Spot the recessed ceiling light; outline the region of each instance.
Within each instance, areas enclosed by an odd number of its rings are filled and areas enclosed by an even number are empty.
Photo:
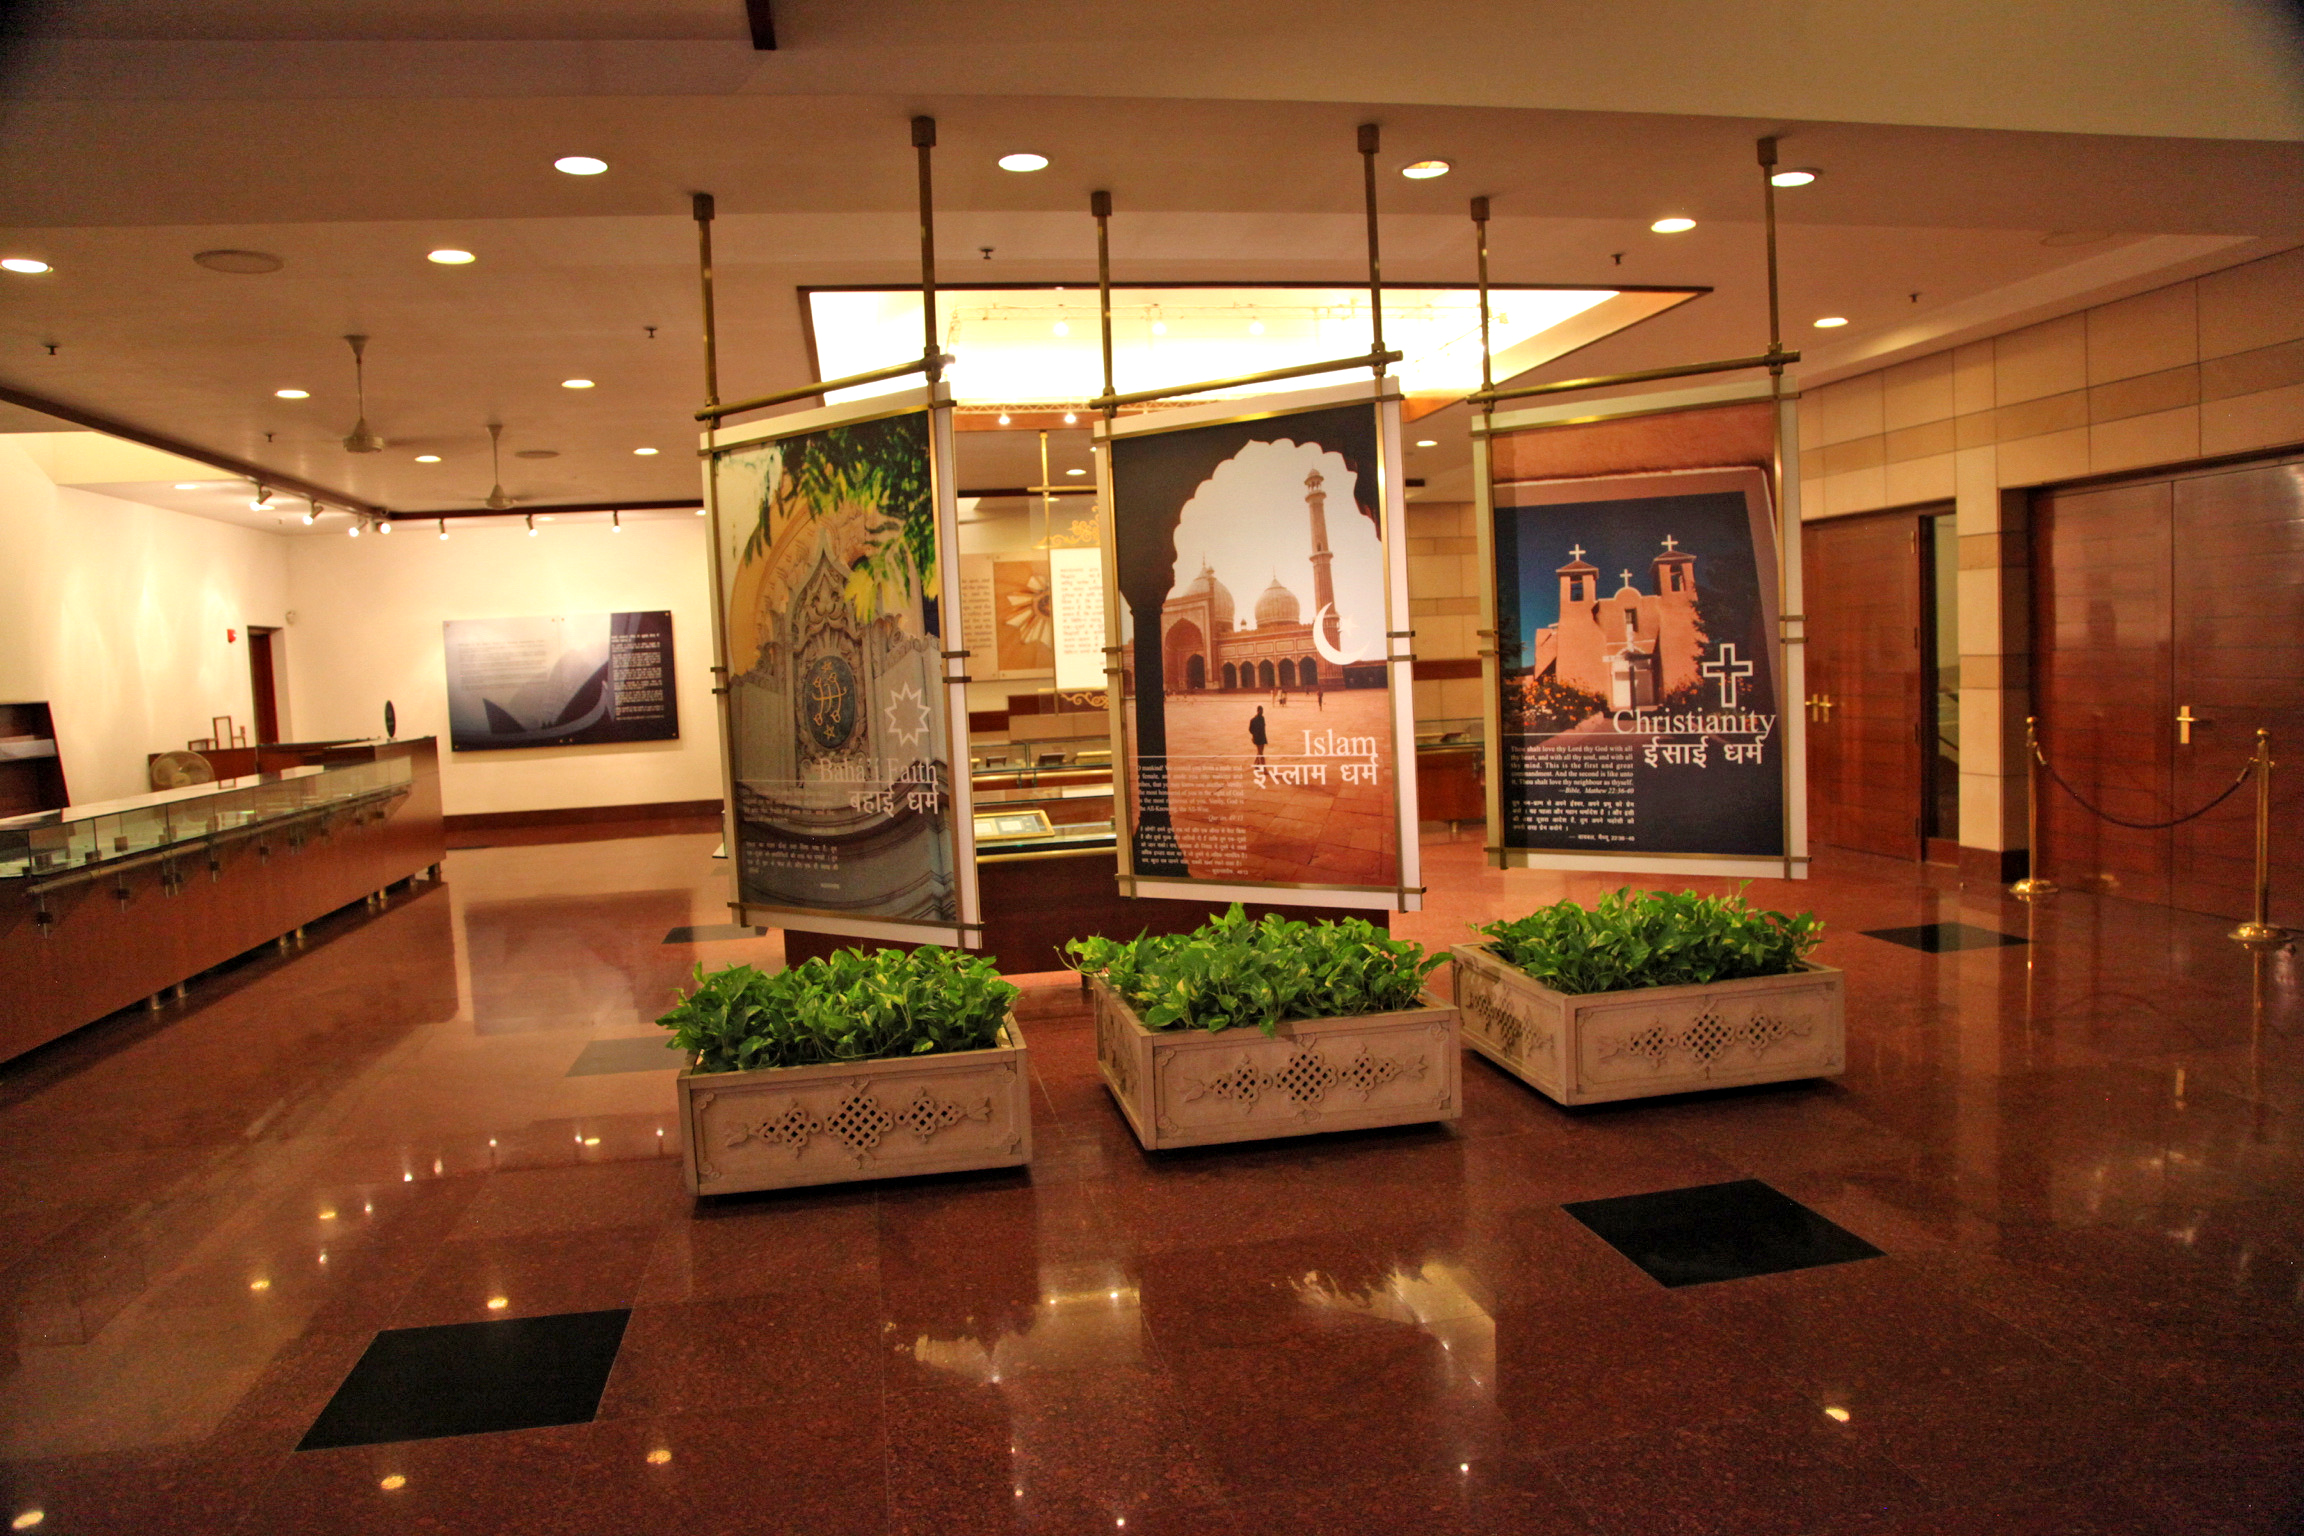
[[[1684,232],[1695,228],[1695,221],[1689,217],[1673,216],[1659,219],[1653,222],[1650,227],[1653,232],[1667,234]]]
[[[1403,166],[1401,174],[1408,179],[1432,179],[1448,174],[1452,168],[1450,162],[1439,159],[1425,159]]]
[[[280,270],[284,264],[283,258],[271,253],[236,249],[216,249],[196,253],[192,259],[198,264],[215,271],[247,275],[267,274]]]
[[[1250,335],[1265,335],[1266,327],[1264,322],[1259,319],[1251,322],[1248,328]]]
[[[1051,333],[1056,336],[1061,337],[1070,335],[1068,322],[1060,320],[1053,323]]]
[[[577,176],[590,176],[604,173],[608,168],[606,161],[590,156],[566,156],[555,160],[554,168],[566,174]]]
[[[287,400],[300,400],[309,398],[309,392],[301,389],[287,388],[274,391],[276,398]]]
[[[50,264],[35,258],[25,257],[0,258],[0,267],[8,271],[23,274],[38,274],[52,271]]]
[[[473,263],[477,258],[471,251],[455,248],[440,248],[429,251],[427,259],[435,264],[448,265],[461,265]]]
[[[660,451],[653,447],[641,447],[633,450],[634,456],[656,456]]]
[[[1849,324],[1848,318],[1840,316],[1825,316],[1813,322],[1815,328],[1828,329],[1843,327]]]
[[[1421,448],[1428,448],[1437,446],[1436,440],[1416,440],[1415,446]]]
[[[206,483],[200,482],[176,482],[174,488],[180,491],[201,489],[206,488]]]
[[[1077,416],[1076,412],[1070,411],[1066,411],[1063,416],[1063,420],[1066,425],[1072,425],[1077,423]]]
[[[1022,173],[1035,172],[1046,168],[1049,163],[1047,156],[1028,152],[1020,152],[1002,156],[998,161],[999,167],[1008,171]]]
[[[1001,426],[1007,426],[1011,424],[1011,417],[1009,413],[1005,412],[1000,412],[997,419],[997,424]]]
[[[1168,331],[1167,323],[1163,320],[1155,320],[1150,328],[1153,335],[1166,335]]]
[[[1819,173],[1816,169],[1797,168],[1777,171],[1770,178],[1773,185],[1782,188],[1806,186],[1817,180]]]
[[[1077,477],[1084,476],[1086,471],[1080,468],[1071,468],[1066,470],[1067,476]]]
[[[561,387],[573,390],[589,389],[595,387],[594,381],[582,378],[570,378],[562,381]]]
[[[441,462],[441,456],[434,454],[420,454],[415,457],[415,462],[429,464]]]

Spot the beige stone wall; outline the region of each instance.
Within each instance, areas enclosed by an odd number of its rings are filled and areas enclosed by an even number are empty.
[[[2024,847],[2023,719],[2029,710],[2027,492],[2032,486],[2304,444],[2304,248],[1806,391],[1800,403],[1803,520],[1953,501],[1961,545],[1960,608],[1962,770],[1960,843],[1967,848],[2002,850]]]
[[[1476,659],[1483,644],[1477,634],[1483,577],[1476,552],[1475,509],[1471,503],[1411,503],[1407,507],[1408,573],[1414,653],[1421,660]],[[1416,720],[1478,719],[1482,713],[1481,680],[1477,677],[1418,681],[1414,686]]]

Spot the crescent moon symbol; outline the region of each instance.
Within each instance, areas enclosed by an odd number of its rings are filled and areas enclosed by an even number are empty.
[[[1346,666],[1364,658],[1346,653],[1339,648],[1331,646],[1326,637],[1325,621],[1333,606],[1324,604],[1317,613],[1313,627],[1313,638],[1316,649],[1322,658],[1339,667]]]

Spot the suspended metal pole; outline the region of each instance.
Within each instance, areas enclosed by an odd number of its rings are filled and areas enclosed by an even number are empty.
[[[715,199],[709,192],[692,193],[692,214],[698,226],[705,378],[708,410],[719,404],[717,377],[712,226],[715,216]]]
[[[917,152],[924,338],[923,356],[930,386],[940,381],[944,361],[938,339],[933,219],[932,152],[936,144],[936,123],[932,117],[919,116],[912,119],[912,142]]]
[[[1471,198],[1470,211],[1476,230],[1481,356],[1481,386],[1484,394],[1493,390],[1490,324],[1489,253],[1487,227],[1490,216],[1490,199],[1485,196]]]
[[[1385,375],[1386,363],[1383,337],[1382,288],[1377,204],[1375,159],[1380,147],[1380,129],[1378,124],[1361,124],[1358,130],[1358,147],[1364,163],[1364,183],[1372,322],[1371,366],[1378,377]]]
[[[1777,162],[1778,141],[1774,136],[1765,136],[1757,141],[1757,155],[1763,174],[1763,186],[1768,308],[1769,312],[1769,355],[1776,358],[1782,353],[1776,205],[1774,175]],[[1780,380],[1783,369],[1781,360],[1770,363],[1771,375]]]
[[[1103,377],[1102,399],[1109,402],[1116,393],[1113,344],[1108,225],[1112,209],[1111,195],[1108,191],[1100,190],[1091,193],[1091,211],[1097,223],[1099,291]],[[1117,407],[1107,402],[1102,409],[1108,420],[1116,415]],[[1046,481],[1045,465],[1042,479]]]

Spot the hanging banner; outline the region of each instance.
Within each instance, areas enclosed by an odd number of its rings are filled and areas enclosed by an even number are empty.
[[[1413,761],[1413,722],[1396,384],[1382,381],[1155,413],[1098,425],[1113,555],[1107,629],[1123,672],[1112,702],[1123,889],[1133,894],[1417,910],[1419,877]]]
[[[1106,685],[1104,646],[1106,642],[1105,583],[1101,548],[1054,547],[1049,551],[1050,603],[1055,685],[1059,691],[1102,691]]]
[[[706,484],[726,685],[724,721],[729,843],[742,920],[856,937],[975,946],[978,936],[971,819],[964,738],[964,684],[951,595],[959,589],[948,390],[943,386],[783,417],[706,436]]]
[[[673,680],[672,615],[669,610],[445,621],[444,644],[452,750],[460,752],[678,739],[679,727]]]
[[[1785,599],[1797,603],[1797,507],[1779,517],[1773,490],[1780,432],[1792,463],[1793,397],[1774,398],[1765,382],[1505,413],[1473,424],[1488,630],[1495,636],[1486,696],[1490,850],[1502,866],[1794,877],[1805,875],[1804,740],[1799,719],[1799,647],[1780,644]]]

